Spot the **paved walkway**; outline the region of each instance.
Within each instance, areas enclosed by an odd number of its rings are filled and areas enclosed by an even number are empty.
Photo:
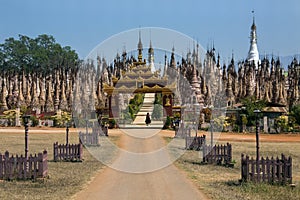
[[[143,104],[141,108],[137,114],[135,119],[132,124],[137,125],[144,125],[145,123],[146,114],[149,113],[151,117],[153,111],[155,98],[155,93],[145,93],[144,100]]]
[[[146,114],[149,113],[151,117],[154,108],[155,94],[156,93],[145,93],[144,100],[143,104],[140,110],[137,114],[135,119],[132,124],[134,126],[128,125],[127,124],[127,128],[137,127],[141,128],[145,128],[145,122]],[[155,121],[153,119],[150,126],[153,128],[157,128],[161,129],[163,126],[163,122],[161,121]]]
[[[165,144],[162,138],[157,134],[153,135],[153,133],[158,130],[151,131],[151,129],[130,129],[130,135],[123,133],[121,137],[119,146],[123,149],[120,153],[119,156],[111,166],[106,168],[104,171],[99,173],[87,187],[87,188],[76,195],[75,199],[82,200],[92,200],[96,199],[107,200],[183,200],[187,199],[191,200],[208,199],[172,164],[168,164],[170,161],[170,157],[166,150],[162,150]]]

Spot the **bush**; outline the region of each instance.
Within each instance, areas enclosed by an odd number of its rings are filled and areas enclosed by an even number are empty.
[[[168,116],[167,115],[166,121],[163,128],[166,129],[170,128],[172,121],[170,117]]]
[[[39,121],[36,116],[30,116],[31,124],[32,127],[34,127],[38,125],[39,123]]]
[[[115,119],[109,119],[109,128],[115,128],[116,123]]]

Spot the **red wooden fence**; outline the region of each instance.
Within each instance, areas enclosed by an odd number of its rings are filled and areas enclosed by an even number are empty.
[[[8,180],[21,179],[33,179],[46,177],[48,172],[48,161],[47,152],[46,150],[42,152],[44,153],[38,153],[38,155],[35,154],[34,157],[31,153],[27,160],[23,155],[19,156],[18,155],[9,157],[9,153],[7,150],[3,156],[0,152],[0,179]]]
[[[226,165],[230,164],[232,161],[232,148],[231,144],[227,143],[226,145],[216,145],[212,147],[210,146],[212,145],[204,145],[203,148],[203,162],[211,163],[222,164],[222,162]]]
[[[273,157],[264,159],[263,156],[260,160],[252,159],[254,158],[249,159],[249,155],[245,156],[242,153],[241,160],[241,172],[242,180],[245,181],[261,182],[276,183],[286,184],[287,183],[292,183],[292,158],[290,157],[286,158],[282,153],[280,160],[278,157],[274,158]]]
[[[54,157],[54,161],[82,161],[82,159],[83,149],[82,144],[58,144],[58,142],[55,142],[53,146],[54,151],[53,153]]]

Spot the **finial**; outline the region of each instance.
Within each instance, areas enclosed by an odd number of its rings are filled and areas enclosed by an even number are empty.
[[[139,40],[141,43],[141,29],[139,27]]]
[[[251,27],[252,30],[256,30],[255,19],[254,9],[253,11],[252,9],[253,19],[253,23]]]
[[[232,49],[232,57],[231,62],[233,65],[234,61],[234,51]]]

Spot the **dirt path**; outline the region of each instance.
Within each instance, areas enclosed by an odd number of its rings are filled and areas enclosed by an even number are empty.
[[[108,200],[160,200],[158,199],[166,200],[187,199],[191,200],[208,199],[172,164],[168,165],[169,157],[166,151],[160,151],[165,144],[161,137],[157,134],[153,135],[149,130],[140,129],[135,131],[131,130],[129,134],[122,134],[120,143],[120,147],[125,150],[120,152],[120,154],[111,167],[116,168],[114,169],[108,167],[102,172],[96,175],[92,182],[88,185],[86,189],[78,193],[74,198],[80,200],[91,200],[95,199]],[[135,134],[141,136],[140,138],[133,137]]]

